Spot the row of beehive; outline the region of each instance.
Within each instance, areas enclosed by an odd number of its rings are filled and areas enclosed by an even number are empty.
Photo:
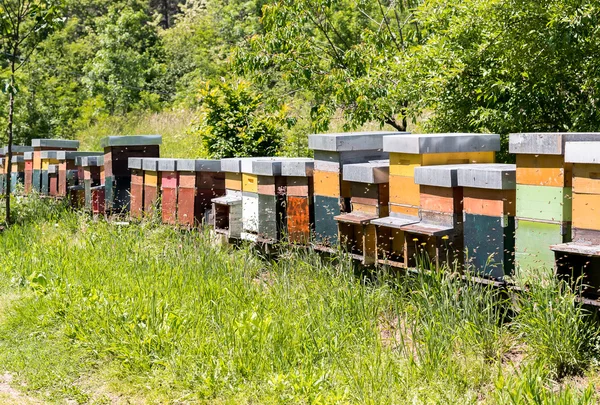
[[[595,161],[573,163],[577,159],[564,154],[565,147],[578,142],[594,152],[599,134],[511,134],[510,148],[517,158],[517,167],[492,164],[500,145],[499,135],[485,134],[415,134],[376,132],[369,133],[312,135],[308,144],[315,152],[315,159],[255,158],[224,159],[220,161],[158,158],[160,137],[110,137],[103,140],[104,154],[94,157],[92,152],[76,152],[76,141],[33,140],[33,151],[20,150],[24,156],[13,156],[14,179],[23,178],[26,191],[32,188],[46,194],[66,195],[66,187],[84,191],[86,206],[98,212],[129,210],[135,218],[160,203],[164,222],[191,226],[202,223],[213,225],[216,231],[229,237],[274,243],[285,237],[295,243],[314,242],[317,247],[326,249],[339,244],[366,263],[384,263],[404,267],[412,267],[422,250],[438,261],[448,260],[463,264],[463,250],[476,270],[495,279],[512,273],[514,260],[521,267],[535,268],[555,266],[551,248],[562,252],[562,262],[566,253],[593,258],[591,251],[560,245],[571,241],[571,227],[576,243],[599,244],[595,232],[600,230],[595,210],[597,206]]]

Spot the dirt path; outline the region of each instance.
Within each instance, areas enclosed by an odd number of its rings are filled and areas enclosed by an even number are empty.
[[[0,374],[0,404],[28,405],[37,405],[44,404],[40,400],[33,398],[23,394],[18,390],[12,387],[11,384],[13,380],[13,376],[8,373],[4,374]]]

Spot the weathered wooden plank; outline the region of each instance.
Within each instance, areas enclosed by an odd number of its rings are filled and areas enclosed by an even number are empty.
[[[185,187],[179,187],[178,192],[177,220],[180,225],[191,227],[195,226],[197,221],[195,213],[195,188]]]
[[[531,185],[561,187],[570,187],[572,175],[572,164],[565,163],[563,155],[547,155],[519,154],[516,158],[517,165],[516,176],[516,184]]]
[[[516,214],[516,190],[495,190],[476,188],[463,188],[463,211],[469,214],[490,216],[493,217],[498,217],[506,215],[513,216]]]
[[[400,204],[390,203],[389,205],[389,209],[390,213],[398,215],[404,215],[414,217],[418,217],[419,215],[419,206],[409,205],[404,205]]]
[[[464,227],[465,262],[467,263],[468,269],[478,275],[498,279],[513,275],[514,271],[515,227],[515,217],[496,217],[480,215],[465,214],[463,227]]]
[[[390,175],[389,192],[389,199],[390,203],[418,206],[420,205],[420,185],[415,184],[413,177]]]
[[[341,186],[341,180],[339,172],[327,172],[323,171],[315,170],[313,179],[314,183],[314,194],[320,196],[336,198],[340,198],[342,193]],[[349,189],[349,183],[347,183],[348,187]]]
[[[251,174],[243,173],[242,176],[242,191],[250,193],[258,193],[258,176]]]
[[[549,246],[570,241],[570,223],[550,223],[525,220],[517,218],[515,248],[515,265],[527,271],[548,271],[554,269],[554,255]]]
[[[307,196],[295,196],[287,194],[287,228],[288,238],[291,243],[298,244],[305,244],[310,241],[311,231],[311,225],[313,222],[312,206],[310,198]]]
[[[600,231],[587,229],[582,229],[573,227],[572,232],[572,239],[574,242],[591,243],[600,245]]]
[[[573,192],[589,194],[600,194],[600,165],[594,164],[575,164],[573,170]]]
[[[173,225],[177,223],[177,201],[178,173],[174,171],[163,171],[160,176],[161,180],[161,206],[162,222],[166,224],[171,224]]]
[[[225,175],[225,185],[226,189],[241,191],[242,189],[242,177],[241,173],[236,173],[226,172]]]
[[[581,229],[600,230],[600,194],[585,194],[573,193],[572,199],[573,227]]]
[[[244,191],[242,198],[242,204],[243,208],[242,213],[242,230],[254,233],[258,233],[258,223],[259,201],[257,193],[248,192]]]
[[[571,188],[563,187],[554,187],[523,185],[517,185],[516,191],[517,199],[516,216],[520,218],[562,222],[567,221],[571,221],[572,213],[572,193]]]
[[[316,195],[314,197],[315,221],[315,238],[318,243],[326,245],[335,245],[338,241],[338,236],[337,221],[333,218],[341,213],[339,198]]]
[[[462,212],[463,191],[461,187],[437,187],[421,185],[420,188],[420,205],[422,209],[447,213],[458,213]]]

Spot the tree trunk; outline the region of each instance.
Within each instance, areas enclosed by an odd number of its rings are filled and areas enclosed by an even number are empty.
[[[398,122],[395,118],[391,117],[393,118],[386,118],[385,123],[391,126],[398,131],[403,132],[405,132],[407,127],[407,121],[405,117],[403,117],[402,122]]]
[[[12,159],[13,129],[14,106],[15,86],[15,64],[16,56],[14,53],[11,62],[11,71],[9,95],[9,105],[8,128],[8,140],[7,153],[5,159],[5,165],[7,165],[6,175],[5,177],[6,185],[5,189],[6,221],[7,226],[11,224],[11,211],[10,207],[11,185]]]
[[[164,0],[162,1],[163,5],[164,27],[166,29],[168,29],[170,26],[170,15],[169,4],[169,0]]]

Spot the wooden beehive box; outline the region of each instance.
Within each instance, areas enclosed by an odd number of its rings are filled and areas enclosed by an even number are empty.
[[[79,141],[55,139],[32,139],[33,155],[32,180],[32,189],[42,194],[42,176],[43,172],[42,163],[42,151],[76,151],[79,147]],[[50,163],[46,161],[46,167]],[[45,175],[46,181],[47,183],[47,175]]]
[[[377,252],[378,248],[388,251],[389,247],[389,239],[381,237],[378,242],[384,246],[378,246],[376,235],[375,225],[371,224],[372,220],[388,216],[389,184],[389,161],[383,160],[366,163],[345,165],[343,169],[343,180],[348,183],[350,190],[350,206],[351,212],[341,214],[333,218],[338,222],[339,241],[342,248],[364,264],[368,265],[377,263]]]
[[[101,145],[104,150],[104,170],[105,200],[106,210],[113,212],[128,212],[130,208],[131,173],[129,169],[129,164],[128,159],[133,157],[146,158],[158,158],[160,155],[160,146],[163,138],[159,135],[140,135],[138,136],[110,136],[102,139]]]
[[[454,133],[452,134],[431,134],[388,136],[384,138],[383,145],[384,150],[389,153],[390,164],[389,187],[389,216],[373,221],[377,226],[377,239],[386,238],[390,240],[390,250],[382,253],[379,262],[398,267],[408,267],[414,256],[413,249],[418,242],[419,246],[424,243],[425,247],[434,246],[429,253],[437,258],[439,257],[439,238],[450,235],[443,235],[421,220],[421,185],[414,181],[416,168],[458,164],[493,163],[495,158],[495,152],[500,150],[500,136],[495,134],[476,134]],[[437,196],[433,195],[424,186],[423,200],[425,204],[435,204]],[[421,237],[406,238],[405,229],[417,230],[421,228]],[[435,210],[425,208],[425,220],[433,219]],[[432,233],[426,238],[426,232]],[[449,201],[447,197],[441,201]],[[443,193],[438,188],[437,193]],[[436,243],[429,243],[429,239]]]
[[[145,215],[154,215],[160,207],[160,186],[161,182],[160,173],[158,170],[158,158],[142,158],[142,167],[144,174],[144,198],[143,207]]]
[[[57,159],[57,151],[51,151],[45,150],[40,152],[41,166],[40,177],[41,175],[41,195],[49,195],[49,172],[48,170],[50,165],[55,165],[59,163]]]
[[[59,197],[58,191],[58,178],[59,168],[58,164],[50,164],[47,166],[48,188],[47,192],[49,196],[55,197]]]
[[[22,187],[24,185],[25,171],[25,163],[24,156],[21,155],[17,156],[12,157],[11,180],[11,192],[15,192],[18,187]]]
[[[501,281],[506,276],[512,276],[514,272],[514,254],[516,195],[516,166],[507,164],[474,164],[459,168],[458,175],[458,185],[463,187],[463,219],[465,258],[466,269],[472,274]]]
[[[574,285],[578,280],[584,284],[584,294],[598,298],[600,293],[600,138],[595,142],[567,142],[565,146],[565,163],[572,164],[572,241],[554,245],[550,247],[555,253],[556,265],[556,271],[559,277],[569,279]]]
[[[286,212],[287,238],[290,243],[295,244],[309,244],[313,230],[314,218],[313,189],[313,183],[314,161],[311,159],[298,159],[294,160],[283,161],[281,169],[286,182]]]
[[[84,195],[84,206],[87,211],[92,212],[92,188],[103,186],[100,174],[104,159],[103,155],[99,156],[85,156],[77,157],[74,164],[83,171],[83,182],[79,181],[79,185],[83,185]]]
[[[516,168],[516,217],[515,266],[523,271],[536,273],[554,268],[555,260],[554,254],[549,246],[569,242],[571,238],[572,208],[572,164],[564,161],[564,150],[566,142],[578,142],[600,140],[600,134],[588,133],[519,133],[510,135],[509,147],[511,153],[516,154],[517,163]]]
[[[338,227],[334,217],[344,212],[351,212],[350,204],[351,192],[347,183],[343,181],[343,166],[347,164],[364,163],[373,160],[388,159],[388,153],[383,150],[383,136],[394,135],[403,136],[401,132],[389,132],[379,131],[373,132],[326,134],[309,135],[309,148],[314,149],[314,172],[315,240],[319,245],[330,246],[337,244],[338,238]]]
[[[130,198],[130,213],[131,217],[138,219],[142,218],[144,210],[144,174],[142,164],[142,158],[137,158],[128,158],[128,165],[131,175]]]
[[[25,152],[24,155],[25,165],[25,169],[24,186],[25,194],[30,194],[32,190],[33,170],[33,152]]]
[[[99,157],[103,156],[103,152],[79,151],[58,151],[56,154],[56,158],[58,162],[58,195],[65,197],[67,196],[69,187],[75,186],[83,182],[83,170],[81,170],[81,176],[79,168],[76,164],[76,159],[83,157]]]

